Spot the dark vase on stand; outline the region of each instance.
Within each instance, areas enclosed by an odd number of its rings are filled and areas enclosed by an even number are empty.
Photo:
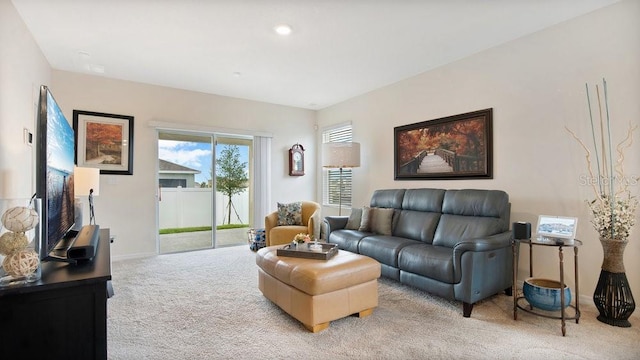
[[[630,327],[631,324],[628,319],[635,309],[635,304],[625,272],[623,258],[625,248],[629,240],[605,239],[600,239],[603,248],[604,256],[600,276],[593,297],[595,305],[599,312],[598,320],[607,324],[620,327]]]

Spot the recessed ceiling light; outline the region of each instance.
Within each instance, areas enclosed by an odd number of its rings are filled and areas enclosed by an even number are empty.
[[[288,25],[286,24],[282,24],[274,27],[274,30],[277,34],[285,36],[290,34],[292,32],[292,28]]]
[[[241,77],[242,74],[241,73],[236,71],[235,73],[234,71],[232,75],[237,78]]]

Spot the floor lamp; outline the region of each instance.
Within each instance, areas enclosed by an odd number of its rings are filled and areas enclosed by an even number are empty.
[[[95,216],[93,202],[93,196],[99,196],[100,169],[96,168],[76,167],[74,169],[74,196],[88,196],[89,206],[89,216],[90,214],[89,224],[95,224]],[[82,212],[83,210],[82,203],[79,198],[75,198],[76,206],[76,223],[73,230],[79,230],[82,226]]]
[[[356,142],[330,142],[322,144],[322,159],[323,167],[330,168],[339,168],[340,172],[339,197],[339,215],[341,215],[343,183],[342,185],[343,169],[346,168],[360,167],[360,144]]]

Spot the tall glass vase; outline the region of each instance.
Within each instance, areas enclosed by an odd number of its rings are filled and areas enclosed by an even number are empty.
[[[19,198],[15,199],[0,199],[0,287],[35,282],[41,279],[41,267],[38,253],[40,237],[39,233],[40,227],[38,226],[40,219],[41,200],[33,198]]]
[[[626,327],[632,326],[628,319],[635,309],[635,304],[625,272],[623,257],[625,248],[628,242],[628,239],[606,239],[600,238],[604,254],[603,261],[599,278],[593,297],[595,305],[599,312],[598,320],[613,326]]]

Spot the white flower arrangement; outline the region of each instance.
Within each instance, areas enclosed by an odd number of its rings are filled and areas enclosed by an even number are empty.
[[[590,208],[593,214],[592,223],[602,238],[609,239],[627,239],[631,233],[631,229],[635,224],[635,213],[638,203],[637,198],[630,196],[628,192],[626,198],[614,198],[614,204],[610,204],[610,199],[605,196],[595,200],[588,202]]]
[[[599,89],[596,84],[597,99],[600,117],[600,123],[594,125],[588,85],[586,85],[587,100],[589,107],[593,144],[595,155],[596,168],[595,175],[592,163],[591,152],[584,142],[577,137],[570,129],[566,128],[580,144],[586,153],[586,158],[590,179],[589,183],[593,188],[595,199],[586,202],[593,214],[592,223],[602,239],[627,240],[635,223],[635,214],[638,204],[638,198],[632,195],[629,189],[629,183],[637,184],[640,177],[633,177],[629,178],[625,176],[623,165],[624,161],[624,150],[633,144],[633,132],[637,129],[637,125],[630,125],[626,137],[615,147],[616,157],[615,164],[613,157],[613,150],[607,93],[606,80],[603,79],[603,85],[605,102],[606,122],[602,115],[602,107]],[[595,125],[600,125],[598,131]]]
[[[296,234],[294,238],[294,242],[300,243],[311,242],[310,237],[308,234],[304,233],[298,233],[300,234]]]

